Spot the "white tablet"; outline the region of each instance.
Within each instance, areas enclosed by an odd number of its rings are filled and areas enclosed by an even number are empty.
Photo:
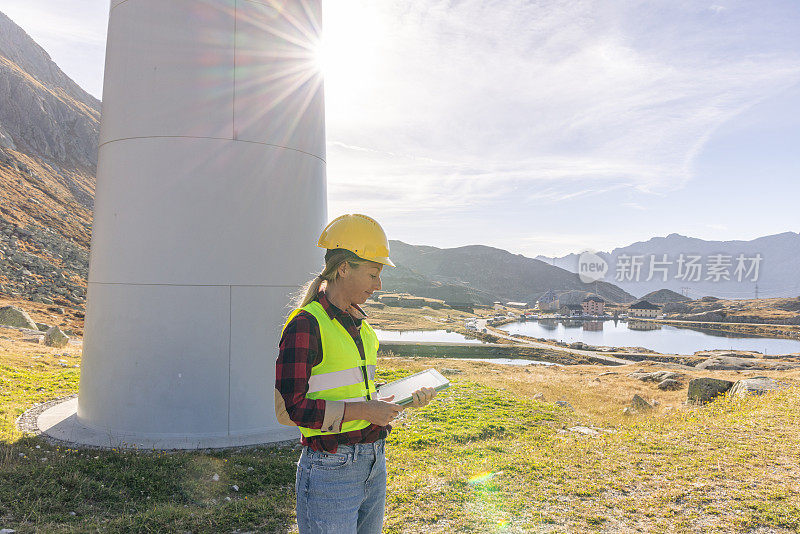
[[[449,387],[450,381],[434,369],[428,369],[386,384],[382,386],[378,389],[378,399],[394,395],[393,403],[404,405],[411,403],[413,393],[423,387],[429,387],[434,388],[437,392]]]

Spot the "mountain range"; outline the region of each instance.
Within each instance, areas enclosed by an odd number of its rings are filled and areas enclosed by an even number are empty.
[[[784,232],[747,241],[712,241],[684,236],[675,233],[603,252],[594,253],[607,263],[609,270],[604,279],[635,295],[642,295],[660,289],[669,289],[693,298],[708,296],[731,299],[779,297],[795,297],[800,295],[800,233]],[[560,257],[537,256],[538,259],[574,273],[578,273],[580,252]],[[638,278],[632,265],[640,263]],[[690,258],[700,258],[693,262],[696,267],[688,267]],[[743,268],[737,272],[740,262]],[[653,266],[653,277],[649,276]]]
[[[609,282],[586,284],[575,274],[542,261],[488,246],[476,245],[445,249],[428,246],[416,246],[397,241],[390,241],[391,256],[399,268],[383,270],[384,290],[410,293],[420,296],[442,299],[451,303],[490,304],[495,301],[505,302],[512,301],[526,302],[533,305],[540,295],[551,289],[561,294],[562,303],[577,303],[590,293],[595,293],[607,300],[617,302],[630,302],[636,298]]]

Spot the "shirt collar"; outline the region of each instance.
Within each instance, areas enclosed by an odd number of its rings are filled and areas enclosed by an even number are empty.
[[[361,307],[354,304],[353,307],[360,316],[353,317],[352,315],[342,310],[329,301],[325,292],[326,291],[319,291],[317,298],[318,301],[331,319],[340,319],[347,318],[354,319],[358,321],[365,319],[367,315]]]

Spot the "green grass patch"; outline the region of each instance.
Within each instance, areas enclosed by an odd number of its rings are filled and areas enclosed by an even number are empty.
[[[62,396],[76,393],[78,387],[80,370],[75,368],[63,368],[50,366],[40,362],[27,365],[4,365],[0,359],[0,440],[7,441],[20,437],[15,427],[16,418],[28,408],[36,404]]]
[[[388,441],[389,488],[385,531],[389,533],[444,532],[611,532],[640,530],[648,532],[748,532],[766,527],[776,532],[800,532],[800,392],[796,389],[740,400],[722,399],[703,408],[689,408],[670,414],[634,418],[591,437],[566,430],[574,424],[592,424],[585,417],[554,405],[535,401],[483,383],[480,378],[462,379],[454,375],[451,386],[425,408],[402,412]],[[0,408],[4,417],[0,445],[0,528],[14,528],[19,532],[230,532],[235,531],[290,532],[294,521],[294,476],[298,450],[261,448],[239,451],[173,453],[79,450],[53,446],[13,430],[13,420],[32,404],[77,391],[79,370],[21,361],[11,364],[0,361]],[[391,381],[414,372],[414,364],[397,360],[379,372],[378,381]]]
[[[82,451],[50,446],[35,438],[24,438],[12,444],[2,443],[0,450],[0,525],[12,526],[19,532],[158,532],[189,531],[226,532],[244,528],[270,532],[283,530],[292,522],[294,510],[293,492],[294,466],[298,452],[285,449],[256,449],[238,453],[145,453],[106,451]]]

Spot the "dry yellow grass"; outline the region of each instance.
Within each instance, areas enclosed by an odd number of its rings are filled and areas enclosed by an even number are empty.
[[[474,381],[496,388],[510,391],[514,396],[533,399],[537,393],[542,393],[546,402],[567,401],[574,407],[576,416],[585,417],[599,425],[612,425],[630,419],[622,413],[624,407],[629,406],[633,395],[638,394],[650,402],[658,402],[656,413],[692,410],[683,403],[686,399],[686,388],[674,391],[660,391],[653,382],[646,382],[627,376],[638,369],[647,372],[662,370],[672,371],[683,375],[684,387],[692,378],[709,377],[733,381],[756,376],[766,376],[800,385],[800,369],[789,371],[713,371],[693,369],[674,369],[655,362],[640,362],[622,366],[574,365],[560,367],[535,365],[525,366],[513,366],[455,359],[423,358],[384,358],[380,362],[389,367],[408,369],[414,372],[432,367],[454,369],[461,371],[456,377],[460,380]]]
[[[646,532],[785,533],[800,532],[800,387],[765,396],[734,399],[725,398],[704,407],[683,405],[686,391],[664,392],[626,375],[636,369],[655,370],[657,365],[633,365],[613,368],[588,366],[526,370],[457,360],[422,360],[385,358],[382,366],[408,372],[431,366],[461,369],[451,376],[454,385],[440,394],[439,404],[408,415],[390,441],[390,495],[387,533],[435,532]],[[620,412],[635,392],[661,403],[657,411],[624,418]],[[738,379],[749,373],[685,371],[686,379],[699,375]],[[766,373],[800,385],[800,372]],[[576,424],[595,428],[596,434],[588,436],[572,429]],[[555,400],[569,401],[575,411],[554,407]],[[543,392],[546,402],[533,400],[534,393]],[[621,374],[611,375],[597,376],[610,370]]]
[[[378,308],[374,306],[366,305],[365,310],[369,317],[368,321],[374,328],[392,330],[429,330],[450,328],[455,329],[463,329],[465,320],[476,317],[476,315],[452,309],[410,308],[393,307],[389,306]]]

